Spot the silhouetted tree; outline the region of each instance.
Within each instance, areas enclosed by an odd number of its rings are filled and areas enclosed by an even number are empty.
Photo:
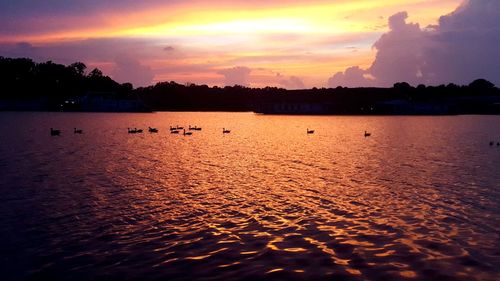
[[[394,89],[405,90],[411,89],[412,88],[410,84],[406,82],[397,82],[399,83],[395,83],[393,86]]]
[[[422,84],[420,84],[417,86],[417,90],[422,91],[426,89],[426,85]]]
[[[110,78],[103,75],[99,69],[94,69],[87,75],[85,75],[86,65],[81,62],[76,62],[67,66],[50,61],[38,63],[26,58],[8,58],[0,57],[0,98],[18,99],[35,98],[42,98],[47,101],[55,110],[64,100],[88,94],[92,92],[105,93],[109,96],[117,98],[133,98],[133,86],[129,83],[125,83],[121,85]]]
[[[127,91],[131,91],[133,90],[133,86],[132,83],[127,83],[129,82],[121,84],[122,88],[123,88],[123,90]]]
[[[479,89],[481,90],[492,89],[496,86],[493,83],[484,79],[478,79],[476,80],[475,80],[469,84],[469,87],[473,89]]]
[[[87,67],[86,66],[84,63],[80,62],[76,62],[74,63],[69,65],[68,67],[73,70],[76,74],[80,76],[84,76],[85,71]]]
[[[103,77],[103,75],[102,71],[97,68],[94,68],[88,75],[88,77],[93,78],[98,78]]]

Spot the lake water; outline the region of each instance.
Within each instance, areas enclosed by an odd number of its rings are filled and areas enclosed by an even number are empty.
[[[163,113],[141,114],[89,113],[22,113],[2,112],[0,116],[0,280],[364,280],[500,280],[500,145],[500,116],[391,117],[303,116],[271,116],[248,113]],[[169,134],[169,125],[196,125],[203,128],[189,136]],[[158,127],[159,133],[127,134],[127,127],[147,128]],[[50,137],[49,127],[62,129],[61,137]],[[73,127],[84,129],[83,135],[73,134]],[[222,127],[232,130],[230,134],[222,135]],[[306,135],[307,128],[316,130],[314,134]],[[365,129],[373,134],[364,138]]]

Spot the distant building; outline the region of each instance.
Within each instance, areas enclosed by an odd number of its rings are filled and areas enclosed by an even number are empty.
[[[443,115],[452,113],[451,109],[454,104],[449,101],[442,100],[440,101],[411,101],[400,99],[390,100],[378,103],[375,106],[375,113],[379,114],[400,115]]]
[[[138,99],[120,99],[114,98],[110,96],[106,93],[100,94],[92,93],[75,99],[66,101],[63,105],[67,107],[70,112],[74,110],[78,111],[97,112],[152,112]]]
[[[321,103],[296,102],[295,102],[270,102],[266,103],[261,103],[255,110],[256,113],[273,114],[328,114],[328,105]]]
[[[0,99],[0,111],[46,111],[49,107],[49,103],[47,98],[43,97],[44,98],[16,99]]]

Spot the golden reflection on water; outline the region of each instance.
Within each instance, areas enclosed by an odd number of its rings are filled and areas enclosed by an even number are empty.
[[[325,278],[363,280],[396,280],[400,278],[424,280],[452,279],[459,280],[494,280],[498,275],[499,224],[498,219],[498,176],[487,168],[480,170],[474,167],[499,162],[470,139],[472,127],[457,119],[397,117],[370,117],[266,116],[249,114],[207,113],[163,113],[151,115],[108,116],[93,122],[84,142],[65,136],[52,146],[63,155],[46,152],[53,160],[64,163],[64,173],[56,174],[49,170],[56,189],[39,196],[47,196],[50,208],[38,211],[46,216],[73,213],[81,219],[78,223],[71,221],[64,228],[72,229],[76,238],[91,232],[91,240],[104,240],[111,244],[107,258],[119,262],[130,271],[153,267],[162,268],[163,275],[186,280],[212,277],[220,280],[263,279],[267,276],[290,280],[297,279],[320,280]],[[170,134],[164,129],[173,124],[202,126],[203,130],[188,137]],[[159,127],[159,134],[128,135],[123,133],[127,127]],[[74,184],[72,178],[85,176],[84,183]],[[70,235],[59,242],[65,246],[66,240],[79,244]],[[306,135],[305,127],[315,129],[315,135]],[[232,129],[230,134],[222,135],[221,127]],[[365,129],[374,133],[368,139],[363,136]],[[140,263],[132,263],[135,254]],[[82,205],[81,211],[72,207]],[[64,186],[72,189],[57,190]]]
[[[413,271],[402,271],[401,270],[400,275],[406,278],[414,278],[418,275]]]
[[[276,269],[272,269],[266,272],[266,274],[272,273],[275,272],[283,271],[285,269],[281,268],[274,268]]]

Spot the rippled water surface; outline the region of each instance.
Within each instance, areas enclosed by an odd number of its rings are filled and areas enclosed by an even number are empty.
[[[148,280],[500,280],[500,145],[500,116],[415,117],[266,116],[249,113],[165,113],[143,114],[46,113],[0,113],[0,272],[2,280]],[[192,136],[175,135],[168,133],[168,125],[201,126]],[[160,128],[159,134],[127,134],[127,127],[145,128],[149,126]],[[50,127],[64,130],[59,138],[48,135]],[[83,135],[72,134],[73,127],[83,128]],[[222,127],[232,130],[230,134],[222,135]],[[305,133],[307,128],[316,130],[312,136]],[[364,138],[365,129],[373,134]]]

